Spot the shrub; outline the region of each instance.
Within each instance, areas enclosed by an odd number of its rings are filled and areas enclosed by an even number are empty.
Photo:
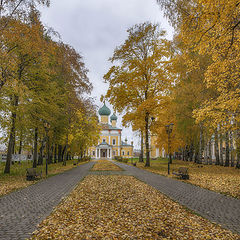
[[[79,162],[90,161],[91,159],[91,157],[89,156],[85,156],[81,158],[77,161]]]
[[[120,156],[116,156],[114,157],[115,159],[116,160],[120,162],[124,161],[122,160],[124,159]]]

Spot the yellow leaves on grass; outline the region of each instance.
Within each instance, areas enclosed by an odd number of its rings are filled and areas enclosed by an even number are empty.
[[[38,230],[34,232],[32,239],[180,239],[200,239],[238,239],[239,237],[224,229],[211,223],[203,218],[193,214],[163,195],[153,188],[131,176],[95,176],[87,176],[69,196],[61,202],[51,215],[41,223]]]
[[[36,182],[37,181],[26,181],[26,177],[24,176],[9,176],[8,178],[4,178],[0,180],[0,196],[7,194],[15,190],[26,187]]]
[[[190,182],[201,187],[206,188],[210,190],[226,194],[235,197],[240,198],[240,175],[232,175],[229,173],[216,174],[214,175],[210,173],[202,173],[204,174],[197,173],[199,174],[196,173],[192,174]]]
[[[172,173],[173,169],[175,172],[180,167],[187,167],[189,170],[190,179],[185,181],[192,184],[214,191],[235,197],[240,199],[240,170],[230,167],[224,167],[212,165],[198,165],[191,162],[185,162],[177,160],[173,160],[173,165],[172,163],[170,167]],[[174,178],[177,176],[170,174],[169,176],[167,173],[167,164],[162,162],[156,161],[151,161],[151,167],[145,168],[144,164],[138,163],[137,166],[145,170],[149,170],[149,171]]]
[[[96,161],[98,162],[93,166],[92,171],[121,171],[122,169],[113,163],[107,160],[98,160],[100,161]]]

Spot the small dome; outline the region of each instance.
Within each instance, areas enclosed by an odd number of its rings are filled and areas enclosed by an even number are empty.
[[[110,109],[105,105],[105,102],[103,107],[99,109],[98,113],[100,114],[98,115],[104,115],[109,116],[111,113]]]
[[[117,120],[117,117],[114,112],[113,114],[110,118],[111,121],[116,120]]]

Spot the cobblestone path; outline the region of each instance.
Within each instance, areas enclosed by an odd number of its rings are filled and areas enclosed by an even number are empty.
[[[122,163],[114,162],[119,166],[138,179],[152,186],[175,201],[176,201],[197,213],[213,222],[221,225],[221,226],[234,232],[240,234],[240,200],[230,197],[190,184],[156,174],[131,166]]]
[[[234,232],[240,234],[240,200],[229,197],[189,184],[146,171],[141,169],[118,162],[113,162],[126,171],[89,171],[96,162],[89,162],[78,167],[47,179],[36,184],[15,192],[9,194],[0,198],[0,240],[21,240],[30,237],[31,233],[36,229],[38,224],[50,214],[53,209],[76,185],[80,181],[88,174],[107,175],[115,174],[120,175],[131,175],[144,182],[154,187],[167,196],[213,222],[217,223]]]
[[[90,162],[55,176],[49,178],[38,183],[4,196],[0,198],[0,240],[19,240],[28,238],[37,227],[37,225],[51,213],[54,207],[58,205],[62,198],[71,192],[78,182],[84,178],[87,174],[89,169],[93,166],[95,162]]]

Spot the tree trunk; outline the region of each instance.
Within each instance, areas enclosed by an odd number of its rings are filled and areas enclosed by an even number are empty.
[[[219,131],[215,130],[215,134],[214,138],[215,136],[214,144],[215,156],[216,160],[215,165],[219,165],[220,164],[219,159],[219,148],[218,143],[219,141],[218,136],[218,132]]]
[[[54,149],[54,163],[57,163],[57,144],[55,144]]]
[[[208,150],[207,138],[204,142],[204,164],[208,164],[208,155],[207,148]]]
[[[198,163],[201,164],[202,163],[202,159],[203,147],[203,128],[201,122],[200,125],[200,131],[199,146],[199,150]]]
[[[195,154],[193,155],[195,155],[194,160],[195,163],[198,163],[199,159],[199,154],[197,150],[195,150]]]
[[[146,160],[145,167],[149,167],[150,165],[150,159],[149,144],[149,114],[150,113],[146,112],[145,119],[145,136],[146,140],[145,138],[146,155]]]
[[[54,147],[52,143],[50,150],[49,163],[52,164],[53,162],[53,161]]]
[[[16,131],[14,131],[13,136],[13,141],[12,150],[12,154],[15,154],[15,150],[16,140]]]
[[[144,154],[143,138],[143,132],[141,129],[140,133],[141,131],[141,150],[139,158],[139,162],[144,162],[143,158]]]
[[[237,143],[237,149],[236,153],[237,159],[236,168],[240,169],[240,143],[238,142],[240,142],[238,139],[236,145]]]
[[[64,166],[65,164],[65,155],[66,149],[66,145],[65,145],[62,152],[61,156],[63,164]]]
[[[15,109],[12,113],[11,122],[11,126],[9,139],[7,153],[7,158],[4,171],[5,175],[6,173],[10,173],[10,167],[12,160],[12,155],[14,144],[14,137],[16,129],[15,130],[16,126],[16,111]],[[13,99],[11,100],[13,101],[12,106],[16,108],[18,105],[18,96],[14,95]]]
[[[23,153],[22,152],[22,144],[23,146],[22,136],[20,136],[19,150],[18,153],[19,154]]]
[[[194,147],[192,143],[190,146],[190,150],[189,155],[190,159],[189,159],[191,163],[193,161]]]
[[[240,169],[240,134],[239,123],[237,123],[238,128],[236,132],[236,156],[237,160],[236,164],[236,168]]]
[[[50,145],[48,133],[46,133],[46,160],[49,165],[50,162]]]
[[[38,165],[43,165],[43,158],[44,144],[44,138],[41,142],[41,146],[39,152],[38,161]]]
[[[36,168],[37,166],[37,158],[38,156],[37,157],[38,150],[38,146],[37,148],[38,142],[38,128],[35,128],[34,142],[34,146],[33,161],[33,168]]]
[[[222,134],[220,134],[220,166],[223,166],[223,147],[222,144],[223,146],[222,138]]]
[[[184,157],[185,161],[188,161],[188,145],[185,145],[184,152]]]
[[[63,161],[63,165],[66,166],[66,162],[68,159],[68,132],[66,138],[65,152]]]
[[[225,165],[223,166],[228,167],[229,165],[229,135],[228,130],[225,135],[225,142],[226,146],[225,157]]]
[[[234,167],[234,154],[233,139],[233,133],[234,132],[230,131],[230,153],[231,163],[231,167]]]
[[[22,134],[20,134],[20,139],[19,146],[18,153],[20,156],[22,151],[22,143],[23,145],[22,138]],[[20,158],[18,163],[21,164],[21,155]]]
[[[62,145],[58,145],[58,162],[62,162]]]
[[[212,148],[211,150],[212,144],[212,140],[210,136],[209,144],[208,148],[209,146],[208,152],[210,153],[208,154],[209,158],[209,164],[212,165]]]

